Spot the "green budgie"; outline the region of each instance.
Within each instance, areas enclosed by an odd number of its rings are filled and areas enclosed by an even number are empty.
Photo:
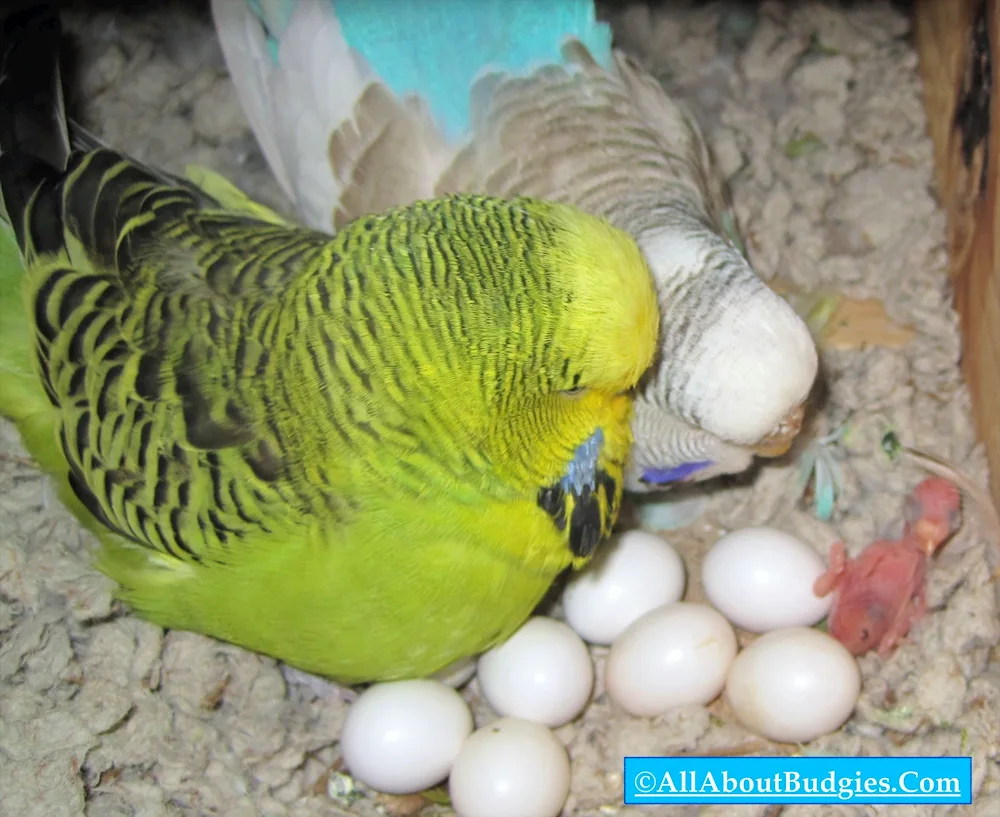
[[[101,541],[96,564],[120,585],[122,597],[142,616],[164,626],[198,631],[281,659],[296,667],[347,683],[425,675],[503,640],[522,623],[561,570],[584,565],[617,519],[630,436],[631,391],[654,355],[658,326],[656,295],[649,271],[633,239],[601,220],[563,204],[473,196],[426,201],[357,220],[335,236],[292,226],[214,178],[210,189],[159,173],[74,133],[72,151],[62,106],[57,62],[58,18],[45,7],[7,16],[0,35],[0,177],[3,253],[0,257],[0,412],[15,422],[28,449],[54,480],[63,500]]]
[[[641,492],[745,469],[756,455],[783,454],[798,432],[818,365],[815,345],[802,319],[759,278],[745,256],[727,193],[695,119],[634,61],[612,47],[610,27],[596,20],[593,0],[546,0],[542,2],[417,0],[211,0],[217,31],[237,93],[270,168],[306,223],[327,231],[366,212],[448,192],[526,195],[567,202],[604,217],[636,238],[656,279],[662,316],[658,359],[642,383],[633,423],[635,442],[627,469],[626,488]]]

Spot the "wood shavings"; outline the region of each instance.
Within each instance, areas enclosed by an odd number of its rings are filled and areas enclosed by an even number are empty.
[[[700,749],[695,752],[682,752],[672,755],[676,757],[693,756],[693,755],[709,757],[736,757],[756,755],[766,755],[771,756],[792,753],[796,749],[782,746],[762,739],[756,739],[729,746],[705,749]]]

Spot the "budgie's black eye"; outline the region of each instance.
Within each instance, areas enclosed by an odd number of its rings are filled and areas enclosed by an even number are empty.
[[[569,388],[561,390],[563,395],[570,396],[576,396],[581,394],[586,391],[586,387],[580,384],[581,375],[578,371],[572,377],[572,384]],[[564,362],[563,373],[563,377],[567,377],[568,372],[569,360]]]

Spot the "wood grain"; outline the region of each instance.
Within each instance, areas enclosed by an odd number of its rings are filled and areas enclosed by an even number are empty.
[[[929,132],[933,140],[938,188],[948,215],[948,246],[955,301],[962,324],[962,368],[970,389],[979,438],[985,443],[991,472],[991,489],[995,506],[1000,507],[1000,253],[996,238],[1000,225],[998,190],[1000,173],[1000,0],[919,0],[915,5],[915,37],[920,59]]]

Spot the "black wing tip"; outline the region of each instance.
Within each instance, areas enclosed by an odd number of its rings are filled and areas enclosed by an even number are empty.
[[[63,100],[59,63],[62,30],[57,5],[50,2],[20,2],[4,3],[5,8],[0,13],[0,151],[27,154],[43,161],[57,169],[63,169],[70,150]]]
[[[33,197],[43,186],[57,183],[59,173],[46,163],[29,155],[17,152],[0,153],[0,205],[7,215],[19,245],[24,248],[26,244],[28,226],[25,221],[25,213]]]

